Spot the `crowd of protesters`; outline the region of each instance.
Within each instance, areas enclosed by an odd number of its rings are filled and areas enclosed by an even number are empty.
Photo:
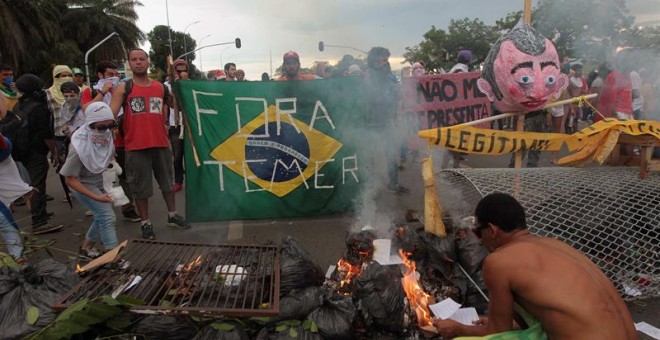
[[[183,143],[183,118],[171,93],[173,82],[189,79],[189,66],[186,60],[175,59],[172,72],[163,83],[150,79],[148,73],[150,65],[148,53],[140,49],[131,49],[128,54],[128,64],[132,73],[132,79],[121,79],[117,65],[109,61],[96,62],[97,82],[89,86],[84,83],[85,77],[79,68],[56,64],[52,71],[52,85],[46,89],[40,77],[27,73],[15,79],[13,67],[5,65],[0,66],[3,128],[24,119],[28,122],[29,152],[12,151],[13,161],[7,162],[5,156],[0,157],[0,164],[15,166],[23,184],[15,191],[22,194],[2,201],[9,212],[13,205],[28,204],[30,208],[32,234],[58,232],[64,226],[48,222],[53,214],[47,211],[47,201],[54,199],[47,193],[46,182],[50,165],[54,167],[77,198],[89,209],[87,213],[93,219],[80,251],[82,257],[93,258],[116,245],[116,220],[112,206],[114,200],[102,186],[101,174],[114,160],[121,170],[117,183],[127,195],[129,201],[120,208],[124,219],[140,223],[140,236],[147,239],[156,239],[154,224],[150,219],[148,199],[153,195],[152,178],[156,179],[168,210],[166,226],[187,229],[191,225],[176,210],[175,193],[182,190],[184,184]],[[534,118],[534,132],[574,133],[578,130],[578,121],[597,121],[605,117],[624,119],[657,119],[654,93],[647,72],[631,58],[632,51],[624,50],[619,52],[613,62],[605,62],[585,76],[583,63],[566,57],[560,67],[570,81],[560,100],[595,93],[600,95],[588,105],[566,104],[526,116],[525,121]],[[336,65],[317,63],[313,69],[302,69],[300,55],[293,50],[283,54],[280,77],[274,78],[266,72],[261,75],[261,81],[292,81],[342,77],[364,77],[366,84],[369,111],[364,114],[368,125],[375,133],[401,125],[397,115],[399,78],[393,73],[389,63],[390,51],[382,47],[373,47],[363,61],[346,54]],[[387,191],[398,194],[409,193],[408,189],[399,184],[399,173],[407,153],[405,144],[401,139],[392,138],[399,147],[386,147],[378,157],[384,159],[387,172]],[[222,70],[210,71],[205,78],[214,81],[247,81],[245,72],[229,61]],[[475,71],[471,50],[459,50],[454,65],[448,73]],[[402,72],[402,76],[420,77],[428,73],[423,62],[414,62]],[[465,154],[451,153],[442,163],[446,168],[451,157],[454,167],[458,167]],[[13,148],[7,132],[0,142],[3,156]],[[3,230],[14,224],[10,213],[3,215],[0,225]],[[537,166],[539,154],[530,154],[528,166]],[[499,130],[514,126],[511,122],[498,121]],[[15,258],[23,258],[15,246],[10,249]],[[96,241],[101,241],[101,252],[93,248]]]

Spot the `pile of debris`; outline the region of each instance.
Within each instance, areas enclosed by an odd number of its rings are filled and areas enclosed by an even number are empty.
[[[56,316],[49,306],[81,308],[81,302],[102,300],[116,307],[124,307],[122,328],[113,318],[114,329],[106,325],[85,325],[84,332],[101,332],[105,335],[118,333],[121,328],[125,334],[185,339],[409,339],[434,336],[427,304],[449,298],[483,312],[487,304],[466,276],[470,275],[483,287],[481,276],[481,263],[487,252],[476,237],[462,229],[448,227],[448,237],[441,238],[425,232],[422,224],[409,224],[391,230],[392,258],[398,260],[391,263],[378,258],[374,244],[378,239],[373,229],[347,234],[346,251],[327,275],[292,237],[285,237],[279,246],[222,247],[178,244],[174,246],[152,241],[135,240],[138,246],[127,247],[122,254],[122,260],[89,273],[82,277],[52,260],[18,270],[0,268],[0,303],[4,306],[0,322],[3,338],[24,336],[52,323]],[[39,309],[38,322],[30,322],[31,306]],[[412,288],[407,288],[406,277],[412,280]],[[23,273],[24,279],[16,278],[17,273]],[[41,283],[42,288],[35,288],[36,281]],[[36,277],[25,272],[37,272]],[[133,303],[122,304],[129,298]]]

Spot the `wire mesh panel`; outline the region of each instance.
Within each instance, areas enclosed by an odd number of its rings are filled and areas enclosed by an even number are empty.
[[[121,254],[122,261],[117,265],[101,269],[90,274],[62,298],[55,308],[63,309],[84,298],[92,299],[105,295],[117,296],[124,295],[143,301],[144,305],[132,307],[131,311],[144,313],[189,314],[216,316],[270,316],[279,314],[279,254],[277,246],[210,245],[140,240],[131,240]]]
[[[624,298],[628,300],[660,296],[660,174],[654,172],[648,179],[640,180],[638,167],[591,167],[584,168],[482,169],[457,169],[441,171],[438,188],[443,208],[452,217],[458,218],[472,215],[480,198],[494,192],[514,193],[525,208],[529,228],[532,233],[542,236],[550,236],[566,242],[586,255],[604,271]]]

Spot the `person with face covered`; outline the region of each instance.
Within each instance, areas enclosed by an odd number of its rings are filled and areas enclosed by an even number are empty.
[[[111,109],[107,104],[99,102],[89,104],[85,111],[85,123],[73,133],[68,157],[59,174],[65,177],[66,184],[74,191],[75,197],[93,212],[93,218],[79,252],[80,258],[91,259],[98,257],[102,253],[93,247],[100,240],[104,252],[112,249],[117,246],[116,219],[112,205],[113,197],[103,190],[103,173],[111,162],[114,154],[113,131],[117,126]]]
[[[46,183],[49,167],[47,156],[50,152],[52,165],[56,168],[59,164],[58,154],[56,149],[53,128],[53,115],[47,108],[46,95],[43,90],[43,81],[34,74],[25,74],[16,80],[16,89],[22,94],[13,112],[27,118],[28,124],[29,137],[31,142],[29,155],[25,156],[21,161],[29,173],[30,185],[37,190],[31,198],[32,234],[40,234],[57,231],[63,228],[63,225],[52,225],[48,223],[49,214],[46,209]]]
[[[80,88],[73,82],[66,82],[59,88],[65,98],[65,102],[62,107],[61,114],[65,122],[63,132],[69,137],[81,126],[84,124],[85,116],[81,106]]]
[[[18,93],[15,86],[14,79],[14,75],[12,67],[8,65],[0,65],[0,92],[4,97],[8,110],[11,111],[18,100]]]
[[[110,105],[112,98],[113,91],[118,85],[120,81],[118,75],[117,66],[113,63],[109,61],[100,61],[96,66],[96,70],[99,81],[91,88],[87,88],[81,92],[81,107],[83,111],[83,117],[87,106],[95,102],[102,102]],[[123,140],[116,129],[115,131],[114,140],[117,161],[121,168],[125,168],[125,156]],[[133,222],[139,222],[140,218],[133,204],[131,195],[129,195],[130,202],[122,207],[122,214],[125,220]],[[125,172],[119,175],[119,182],[125,192],[129,193]],[[123,111],[121,108],[117,116],[123,116]]]
[[[100,61],[96,66],[96,70],[99,81],[91,88],[84,89],[81,96],[82,109],[85,110],[88,105],[93,102],[103,102],[109,105],[112,98],[112,90],[118,85],[120,80],[118,76],[117,67],[114,63],[107,61]]]
[[[52,74],[53,76],[53,85],[46,90],[48,107],[53,116],[54,131],[56,147],[59,155],[66,153],[64,151],[66,136],[63,131],[65,126],[65,121],[62,116],[61,111],[65,101],[64,95],[62,94],[61,89],[62,84],[73,81],[73,74],[70,68],[65,65],[58,65],[54,67]]]

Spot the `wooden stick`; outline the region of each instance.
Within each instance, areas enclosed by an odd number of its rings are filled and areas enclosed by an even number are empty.
[[[531,14],[532,0],[524,0],[524,9],[523,22],[528,25],[531,25]]]
[[[463,126],[469,126],[501,119],[510,117],[515,116],[521,116],[526,114],[529,112],[525,112],[521,113],[504,113],[499,115],[488,117],[481,119],[463,123],[452,126],[452,127]],[[547,109],[553,107],[572,103],[583,98],[585,100],[594,98],[598,96],[598,94],[591,94],[583,96],[571,98],[569,99],[558,101],[548,104],[538,110]]]

